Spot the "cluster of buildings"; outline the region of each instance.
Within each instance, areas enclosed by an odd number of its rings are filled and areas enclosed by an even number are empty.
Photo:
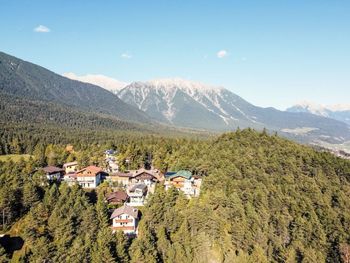
[[[151,170],[139,169],[141,170],[132,171],[128,173],[119,173],[112,174],[106,179],[116,183],[126,189],[125,191],[116,191],[107,195],[106,200],[110,205],[121,205],[120,207],[114,210],[110,218],[112,221],[112,227],[113,231],[120,230],[129,235],[137,235],[137,226],[139,219],[139,213],[136,207],[141,206],[146,202],[148,194],[154,191],[155,184],[159,182],[164,182],[164,186],[166,190],[173,187],[181,191],[188,197],[195,197],[199,196],[202,181],[201,177],[193,175],[188,171],[169,172],[163,175],[158,170]]]
[[[70,185],[79,184],[83,188],[92,189],[97,187],[104,179],[108,174],[100,168],[96,166],[89,166],[82,169],[78,170],[78,166],[77,162],[73,162],[69,163],[63,164],[63,168],[52,166],[47,166],[42,169],[46,176],[49,181],[55,180],[59,181],[63,181]]]
[[[115,152],[111,150],[105,151],[107,167],[103,169],[96,166],[88,166],[81,169],[77,162],[73,162],[65,163],[62,168],[53,166],[49,166],[42,168],[48,180],[54,180],[66,182],[70,186],[77,184],[86,189],[93,189],[99,186],[100,182],[107,181],[115,191],[106,195],[106,201],[110,208],[114,208],[110,218],[112,222],[112,230],[116,231],[120,230],[129,235],[133,235],[137,234],[137,227],[140,216],[137,207],[143,206],[147,201],[149,194],[154,192],[156,184],[162,182],[166,190],[173,187],[181,191],[189,198],[199,196],[202,181],[201,177],[194,175],[189,171],[168,172],[164,174],[157,170],[153,169],[149,170],[145,169],[131,170],[125,173],[119,172],[118,166],[114,156]]]

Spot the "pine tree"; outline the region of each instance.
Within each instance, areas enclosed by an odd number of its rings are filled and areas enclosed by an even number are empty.
[[[93,247],[92,252],[92,263],[111,263],[116,261],[115,252],[115,240],[111,230],[109,227],[104,227],[99,230],[95,244]]]
[[[118,262],[122,263],[126,263],[129,262],[129,257],[128,252],[129,242],[127,238],[122,231],[117,231],[115,235],[116,241],[116,253]]]
[[[23,205],[27,211],[40,200],[40,196],[38,190],[38,189],[34,184],[29,181],[29,182],[26,183],[23,188]]]
[[[100,227],[103,228],[108,226],[108,207],[106,201],[105,203],[103,192],[101,191],[98,195],[98,197],[96,205],[96,211],[97,217],[99,224]]]

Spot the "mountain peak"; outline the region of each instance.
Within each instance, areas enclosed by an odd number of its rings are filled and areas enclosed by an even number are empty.
[[[287,109],[287,111],[292,112],[300,112],[309,113],[325,117],[332,118],[345,123],[350,124],[350,105],[348,104],[325,105],[319,104],[318,104],[306,101],[303,101]]]
[[[190,80],[188,80],[180,78],[164,78],[160,79],[156,79],[144,82],[148,85],[153,86],[157,88],[169,89],[174,88],[178,88],[182,90],[193,91],[217,91],[223,89],[222,87],[208,85],[203,83]]]
[[[329,105],[319,104],[307,101],[302,101],[298,103],[291,107],[292,108],[298,107],[299,108],[306,109],[313,113],[317,112],[332,111],[336,112],[337,111],[350,111],[350,104],[337,104]]]
[[[96,85],[101,87],[107,90],[114,92],[114,93],[120,90],[129,84],[124,82],[101,74],[92,74],[82,75],[80,76],[76,74],[71,72],[61,74],[65,77],[75,80]]]

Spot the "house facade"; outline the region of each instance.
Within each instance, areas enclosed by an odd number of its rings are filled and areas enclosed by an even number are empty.
[[[109,149],[105,151],[105,156],[106,160],[115,160],[115,156],[114,156],[116,153],[116,151],[112,149]]]
[[[65,174],[63,178],[64,182],[66,182],[69,186],[73,186],[73,185],[77,184],[77,177],[76,173],[67,173],[69,174]]]
[[[112,221],[112,231],[114,232],[119,231],[123,231],[124,234],[137,234],[137,228],[139,217],[138,209],[135,208],[127,205],[124,205],[114,210],[110,218]]]
[[[169,172],[165,174],[165,181],[164,185],[166,190],[167,190],[171,187],[175,187],[176,189],[180,190],[188,197],[195,197],[199,196],[202,179],[198,176],[193,176],[191,172],[182,170],[181,171],[175,172]]]
[[[142,168],[138,170],[132,171],[131,183],[133,184],[142,183],[148,186],[149,186],[158,182],[161,181],[161,176],[159,171],[157,170],[147,170]]]
[[[128,173],[125,173],[117,172],[112,174],[106,178],[107,180],[113,183],[118,184],[125,187],[128,186],[130,181],[132,177],[132,174]]]
[[[46,177],[49,181],[56,180],[61,180],[63,176],[65,170],[58,167],[52,166],[48,166],[41,169],[45,172]]]
[[[71,162],[67,163],[64,164],[63,167],[65,169],[65,173],[67,174],[72,173],[74,173],[78,171],[78,164],[75,160],[75,162]]]
[[[141,184],[136,184],[132,186],[130,186],[127,192],[128,196],[129,196],[129,200],[128,204],[131,206],[143,206],[145,202],[148,190],[148,188],[146,184],[140,183]]]
[[[101,183],[102,179],[103,171],[101,168],[94,166],[89,166],[87,167],[82,169],[76,173],[77,183],[83,187],[84,188],[95,188]]]

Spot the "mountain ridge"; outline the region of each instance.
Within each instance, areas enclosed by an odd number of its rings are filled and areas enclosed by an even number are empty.
[[[38,65],[28,62],[7,54],[0,52],[0,92],[6,94],[14,95],[18,97],[30,100],[40,100],[49,102],[53,102],[72,107],[85,111],[98,113],[109,114],[122,120],[150,123],[151,119],[144,113],[128,105],[122,101],[112,93],[98,86],[91,84],[69,79],[64,77]]]
[[[259,129],[267,128],[272,131],[277,131],[291,138],[299,137],[299,140],[308,141],[318,138],[336,143],[343,141],[350,140],[350,131],[348,125],[342,122],[328,118],[317,116],[307,113],[284,112],[271,107],[267,108],[258,107],[251,104],[239,96],[224,88],[212,86],[190,81],[177,79],[162,79],[143,82],[133,82],[118,92],[117,95],[125,102],[145,112],[150,116],[160,121],[166,122],[173,125],[202,129],[206,129],[220,131],[249,127]]]
[[[116,95],[98,86],[66,78],[44,68],[0,52],[0,96],[14,96],[21,99],[36,102],[31,105],[31,111],[37,111],[39,105],[44,108],[38,101],[57,104],[56,109],[63,107],[71,108],[80,112],[69,112],[70,116],[80,116],[79,119],[91,121],[91,115],[82,117],[81,112],[92,114],[97,118],[101,117],[100,122],[105,123],[110,116],[119,120],[144,124],[159,125],[169,125],[178,129],[193,129],[217,132],[228,131],[240,128],[268,129],[271,133],[275,131],[289,138],[308,143],[317,140],[340,144],[350,140],[350,133],[349,126],[342,122],[306,113],[283,112],[273,108],[263,108],[252,105],[244,99],[223,87],[218,87],[181,79],[163,79],[144,82],[133,82],[121,90]],[[47,115],[35,114],[35,116],[41,116],[40,122],[45,122]],[[27,119],[34,120],[22,111],[16,111],[20,115],[27,116]],[[17,100],[10,100],[11,104]],[[49,103],[44,105],[51,107]],[[66,112],[59,109],[61,113]]]
[[[345,105],[341,104],[335,105],[325,105],[317,104],[309,102],[302,102],[286,109],[286,111],[291,112],[300,112],[309,113],[320,116],[331,118],[336,120],[341,121],[350,125],[350,105]]]

